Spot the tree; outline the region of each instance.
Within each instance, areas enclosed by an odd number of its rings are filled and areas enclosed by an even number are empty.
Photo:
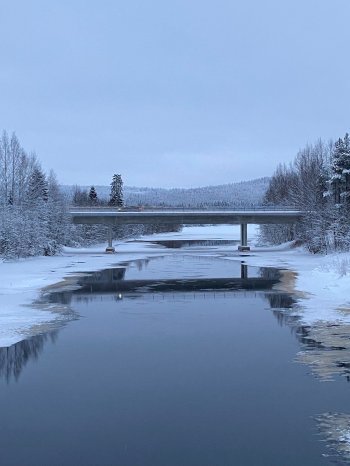
[[[64,243],[66,238],[66,235],[69,230],[68,226],[69,220],[66,215],[67,211],[67,205],[63,194],[60,189],[55,173],[51,170],[47,179],[48,189],[48,202],[44,203],[47,211],[47,240],[44,246],[44,255],[54,255]]]
[[[124,203],[123,198],[123,183],[122,178],[120,174],[114,174],[112,179],[111,186],[109,205],[111,206],[122,207]]]
[[[53,172],[47,177],[40,165],[35,154],[28,155],[21,145],[14,132],[10,138],[5,130],[0,136],[0,253],[2,257],[23,257],[44,254],[53,254],[64,244],[70,224],[67,212],[66,202]]]
[[[48,185],[46,177],[38,163],[34,168],[30,176],[29,181],[27,197],[27,201],[32,204],[42,201],[48,201]]]
[[[3,205],[9,204],[8,202],[10,191],[9,187],[10,177],[10,143],[8,135],[6,131],[3,131],[0,143],[0,164],[1,168],[0,172],[1,180],[1,200]]]
[[[13,133],[10,140],[10,181],[9,204],[13,204],[18,196],[17,190],[18,180],[18,172],[20,167],[21,155],[22,150],[18,139],[15,133]]]
[[[333,195],[335,204],[339,205],[342,203],[348,204],[350,197],[350,141],[349,134],[346,132],[344,139],[339,138],[337,142],[335,143],[331,162],[331,176],[329,180],[330,189]]]
[[[72,200],[73,205],[78,206],[83,206],[88,205],[89,201],[88,195],[86,191],[81,189],[80,187],[76,185],[74,188],[74,190]]]
[[[88,196],[89,200],[89,203],[92,205],[96,205],[97,203],[97,194],[94,186],[91,186]]]
[[[294,161],[289,167],[279,166],[271,179],[265,197],[265,202],[269,204],[282,205],[292,205],[299,209],[307,212],[305,218],[294,227],[286,225],[262,225],[260,230],[264,238],[275,243],[298,239],[303,241],[311,252],[326,252],[329,248],[329,232],[334,230],[333,225],[332,206],[329,200],[329,196],[325,195],[329,170],[329,161],[333,148],[332,143],[326,144],[319,140],[316,144],[307,146],[299,151]]]

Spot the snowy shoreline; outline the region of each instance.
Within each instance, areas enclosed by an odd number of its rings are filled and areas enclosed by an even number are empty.
[[[156,255],[173,254],[173,251],[147,242],[147,240],[176,239],[239,239],[239,227],[224,226],[186,227],[180,233],[165,233],[142,237],[140,241],[116,243],[118,254],[110,255],[104,253],[105,245],[77,249],[65,248],[61,256],[38,257],[0,263],[1,276],[0,295],[0,347],[7,347],[35,334],[42,333],[46,327],[70,318],[61,310],[38,306],[40,296],[48,286],[56,285],[70,275],[100,270],[123,262]],[[251,226],[249,232],[253,247],[250,255],[241,255],[237,252],[224,256],[233,247],[221,246],[201,253],[219,256],[227,260],[244,260],[248,265],[270,267],[276,267],[290,271],[281,287],[299,296],[300,306],[300,317],[303,324],[312,325],[320,321],[336,323],[350,323],[350,299],[348,293],[350,286],[350,253],[336,254],[325,256],[312,255],[300,248],[293,249],[290,244],[277,247],[257,247],[256,242],[256,228]]]

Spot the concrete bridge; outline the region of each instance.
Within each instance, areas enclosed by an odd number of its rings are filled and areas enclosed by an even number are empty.
[[[136,211],[119,210],[104,208],[89,209],[81,208],[72,208],[69,213],[74,224],[104,224],[109,226],[108,245],[106,252],[115,252],[112,243],[112,228],[114,225],[129,224],[191,224],[229,224],[241,226],[240,243],[239,250],[244,251],[249,251],[247,227],[248,224],[292,224],[301,220],[306,212],[286,208],[280,210],[264,209],[230,210],[164,210]]]

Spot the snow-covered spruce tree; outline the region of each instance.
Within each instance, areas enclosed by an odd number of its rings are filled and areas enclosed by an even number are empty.
[[[48,193],[48,199],[46,206],[48,213],[47,220],[48,240],[44,252],[47,255],[52,255],[56,253],[66,241],[69,231],[69,227],[71,223],[68,218],[67,213],[68,208],[66,200],[61,192],[55,173],[51,170],[47,179]]]
[[[339,138],[334,145],[334,148],[331,155],[330,171],[328,181],[328,190],[324,193],[328,199],[333,201],[333,205],[331,221],[331,236],[334,242],[334,247],[337,249],[350,248],[350,158],[350,141],[349,134],[345,133],[344,139]]]
[[[54,173],[51,171],[48,179],[38,163],[37,163],[32,172],[29,178],[27,199],[25,203],[29,210],[34,223],[33,225],[36,240],[32,240],[34,245],[36,245],[36,251],[30,255],[39,255],[37,254],[54,255],[64,242],[66,233],[65,228],[67,224],[66,207],[63,196],[62,196]]]
[[[27,198],[26,202],[30,204],[28,205],[33,205],[42,201],[47,202],[48,198],[48,185],[46,177],[39,164],[37,163],[31,173],[29,180],[27,192]]]
[[[344,139],[339,138],[334,145],[331,161],[331,175],[329,181],[330,189],[334,199],[334,203],[337,205],[349,203],[350,197],[350,143],[349,134],[346,132]]]
[[[122,178],[120,174],[114,174],[112,179],[111,186],[109,205],[112,206],[119,207],[123,207],[124,202],[123,197],[123,183]]]
[[[97,193],[94,186],[91,186],[88,196],[89,200],[89,204],[92,205],[96,205],[98,201]]]

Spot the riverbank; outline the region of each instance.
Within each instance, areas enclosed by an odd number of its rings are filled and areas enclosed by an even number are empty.
[[[185,239],[206,239],[210,240],[221,239],[239,239],[239,227],[224,226],[185,227],[182,232],[157,234],[143,237],[140,241],[122,242],[116,243],[118,254],[110,255],[104,254],[105,244],[82,249],[65,248],[60,256],[48,257],[38,257],[0,263],[1,282],[0,287],[0,347],[9,346],[29,336],[44,332],[46,328],[62,324],[74,318],[66,308],[49,307],[40,300],[43,290],[49,286],[60,283],[67,276],[104,269],[122,262],[159,255],[175,253],[174,251],[147,241]],[[336,254],[325,256],[312,255],[301,248],[292,248],[291,244],[271,248],[257,246],[257,229],[250,226],[249,235],[252,246],[251,254],[241,255],[231,245],[213,246],[195,251],[192,247],[183,248],[181,252],[216,255],[228,260],[243,260],[249,265],[277,267],[289,271],[285,276],[286,280],[281,285],[296,293],[300,304],[295,311],[300,315],[303,323],[311,325],[321,321],[350,323],[350,300],[348,292],[350,288],[350,253]]]
[[[245,260],[248,265],[277,268],[295,272],[286,275],[286,280],[280,285],[287,291],[292,291],[295,295],[299,304],[295,310],[301,318],[302,325],[313,325],[319,322],[342,323],[350,323],[350,253],[337,253],[326,255],[319,255],[311,254],[302,247],[294,248],[292,243],[288,243],[274,248],[260,247],[253,248],[251,256],[247,256]]]

